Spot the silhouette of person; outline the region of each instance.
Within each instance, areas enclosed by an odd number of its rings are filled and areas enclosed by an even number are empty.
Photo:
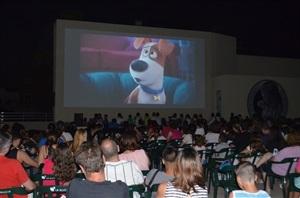
[[[262,98],[263,99],[257,102],[257,106],[261,108],[261,118],[264,120],[271,118],[274,120],[278,120],[282,112],[282,99],[280,94],[279,89],[276,83],[272,81],[267,81],[262,85],[260,90]]]

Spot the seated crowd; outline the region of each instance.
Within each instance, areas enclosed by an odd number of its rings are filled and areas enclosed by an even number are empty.
[[[137,112],[135,116],[129,115],[127,120],[120,113],[109,121],[108,115],[103,116],[99,113],[89,120],[85,119],[84,126],[77,126],[72,122],[65,122],[49,123],[48,128],[42,132],[29,132],[21,125],[16,123],[11,127],[7,125],[2,126],[0,136],[0,189],[19,186],[23,185],[27,190],[34,190],[37,186],[34,180],[34,175],[41,173],[55,175],[55,180],[44,181],[38,185],[68,185],[67,197],[96,197],[100,194],[105,197],[129,197],[128,186],[142,184],[148,189],[155,185],[159,185],[156,192],[152,192],[152,197],[208,197],[207,180],[203,166],[208,163],[209,158],[198,154],[203,150],[213,150],[212,158],[228,161],[228,148],[234,156],[242,156],[230,162],[236,166],[236,178],[240,191],[233,190],[228,196],[233,197],[242,197],[246,194],[256,197],[270,197],[271,192],[269,180],[265,181],[266,163],[270,161],[280,161],[286,158],[300,158],[300,119],[281,119],[277,121],[270,119],[262,121],[257,118],[251,118],[231,115],[230,120],[226,121],[220,114],[212,115],[208,120],[204,119],[201,114],[192,116],[175,113],[167,118],[160,118],[160,114],[153,112],[150,116],[147,112],[143,117]],[[285,175],[287,167],[278,165],[271,169],[279,175]],[[255,184],[260,181],[266,182],[266,192],[258,189]],[[291,173],[300,172],[299,160],[292,165]],[[83,174],[85,179],[76,177],[79,172]],[[299,192],[293,192],[292,197],[299,197]],[[295,184],[300,186],[299,178],[295,178]],[[157,147],[159,141],[163,147]],[[134,197],[141,196],[135,192]],[[262,155],[254,156],[258,153]]]

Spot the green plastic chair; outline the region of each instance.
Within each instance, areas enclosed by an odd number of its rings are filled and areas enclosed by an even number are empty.
[[[286,158],[279,162],[269,161],[267,162],[266,171],[266,176],[264,180],[264,190],[266,190],[266,186],[268,178],[270,181],[270,185],[271,189],[273,189],[274,179],[276,179],[276,178],[280,180],[282,184],[282,188],[283,198],[286,198],[286,185],[291,168],[293,164],[293,163],[297,163],[298,159],[299,158]],[[274,172],[273,173],[272,167],[273,165],[278,164],[287,164],[287,163],[289,164],[285,175],[279,175]]]
[[[235,167],[234,165],[224,166],[221,170],[214,167],[216,167],[215,159],[211,159],[212,163],[210,164],[212,165],[211,170],[211,182],[213,186],[214,190],[214,192],[213,197],[216,198],[218,197],[218,188],[220,187],[224,189],[224,194],[225,198],[228,198],[229,192],[233,191],[234,190],[240,189],[236,181],[235,172],[234,173]]]
[[[205,175],[205,181],[208,181],[209,171],[209,162],[213,154],[213,150],[201,150],[197,151],[199,155],[201,162],[204,157],[206,159],[204,160],[206,161],[202,162],[204,177]]]
[[[214,147],[220,143],[218,142],[213,142],[211,143],[207,143],[205,146],[206,148],[210,150],[214,150]]]
[[[65,186],[56,185],[52,186],[39,186],[37,189],[37,198],[46,198],[44,197],[51,198],[59,198],[63,195],[66,194],[67,190],[68,190],[68,186]]]
[[[289,181],[289,185],[287,191],[288,189],[288,197],[290,197],[290,193],[293,192],[300,192],[300,189],[295,186],[295,181],[293,180],[297,177],[300,177],[300,173],[290,173],[288,176]]]
[[[167,144],[166,140],[155,140],[157,141],[153,141],[149,142],[149,145],[147,149],[147,152],[151,162],[151,165],[150,169],[154,169],[155,168],[161,170],[163,169],[162,158],[162,153],[165,148],[166,148]]]
[[[134,193],[137,192],[140,196],[141,197],[145,197],[145,188],[143,184],[139,184],[135,185],[132,185],[128,186],[129,193],[129,197],[132,198],[134,198]]]
[[[156,193],[158,189],[159,184],[153,184],[150,188],[146,189],[145,194],[145,198],[151,198],[152,197],[152,193]]]
[[[25,188],[21,187],[11,187],[13,188],[0,189],[0,195],[7,195],[8,197],[9,198],[13,198],[15,194],[16,195],[27,195],[31,193],[33,193],[33,191],[27,191]]]

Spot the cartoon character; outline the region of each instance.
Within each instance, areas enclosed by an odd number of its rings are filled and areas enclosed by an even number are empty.
[[[170,43],[163,39],[159,39],[158,43],[154,42],[149,38],[137,38],[134,42],[135,49],[138,49],[143,43],[144,45],[139,58],[131,62],[129,69],[130,69],[130,73],[133,78],[138,85],[130,94],[125,100],[124,103],[133,104],[166,104],[166,97],[163,86],[164,68],[167,54],[168,55],[171,53],[175,46],[174,44]]]

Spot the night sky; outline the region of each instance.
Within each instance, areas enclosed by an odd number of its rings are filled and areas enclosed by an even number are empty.
[[[294,58],[300,58],[300,1],[194,1],[92,1],[88,0],[80,1],[56,1],[38,0],[34,1],[28,0],[21,1],[9,0],[0,0],[1,47],[0,88],[18,89],[21,82],[17,79],[21,68],[52,67],[53,41],[53,26],[56,19],[65,19],[118,24],[134,25],[137,21],[141,21],[143,26],[193,30],[216,32],[235,37],[237,38],[237,53],[240,54],[264,56]]]

